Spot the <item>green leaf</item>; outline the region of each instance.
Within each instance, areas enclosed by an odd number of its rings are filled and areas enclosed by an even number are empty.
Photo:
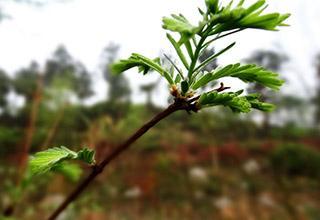
[[[200,15],[204,16],[205,14],[205,12],[200,8],[198,8],[198,13],[199,11]]]
[[[260,95],[258,94],[252,94],[245,96],[239,96],[242,94],[243,90],[241,90],[237,92],[219,93],[216,91],[214,91],[202,94],[199,99],[197,104],[200,109],[202,108],[214,106],[221,105],[228,107],[234,112],[239,113],[247,113],[251,111],[251,109],[256,109],[267,112],[273,111],[274,107],[272,104],[266,103],[259,101]]]
[[[185,66],[186,69],[189,69],[189,65],[186,58],[185,57],[180,47],[180,46],[171,35],[167,33],[167,35],[166,35],[168,39],[173,46],[176,51],[176,52],[184,66]]]
[[[205,93],[201,95],[198,102],[198,106],[201,108],[214,106],[221,105],[228,107],[234,112],[238,113],[243,112],[241,113],[246,113],[250,112],[251,108],[251,105],[249,101],[244,97],[239,97],[237,93],[219,93],[215,91],[212,91],[214,92]]]
[[[230,31],[236,29],[244,29],[249,28],[269,30],[275,31],[280,26],[287,26],[283,22],[291,15],[289,14],[272,13],[266,14],[262,14],[267,7],[265,0],[259,0],[254,3],[250,6],[246,8],[243,7],[243,1],[239,3],[236,7],[232,8],[230,3],[227,7],[222,8],[219,13],[211,17],[211,20],[214,25],[209,35],[217,34],[226,31]]]
[[[63,147],[59,147],[51,148],[47,150],[36,153],[35,155],[31,157],[29,165],[30,171],[32,175],[45,173],[52,170],[56,167],[61,165],[64,161],[71,160],[80,160],[87,163],[91,165],[95,162],[93,157],[94,153],[91,151],[87,149],[82,150],[77,153],[67,148],[62,146]]]
[[[173,14],[171,18],[167,17],[164,17],[162,21],[163,21],[163,28],[171,31],[189,35],[193,35],[197,33],[198,27],[191,25],[190,23],[184,16],[180,15],[175,15]]]
[[[114,74],[119,74],[125,71],[134,67],[139,67],[139,72],[143,72],[145,75],[151,68],[154,70],[160,71],[162,72],[163,71],[160,66],[158,57],[157,59],[151,60],[138,54],[133,53],[128,59],[119,60],[121,61],[115,63],[110,66],[111,70]]]
[[[192,89],[195,90],[199,89],[199,88],[204,86],[210,82],[211,80],[212,82],[212,73],[209,73],[205,74],[197,80],[196,80],[192,86]]]
[[[88,164],[93,164],[97,163],[95,161],[95,154],[94,150],[91,150],[87,148],[85,148],[81,150],[77,153],[77,157],[76,159],[80,160]]]
[[[275,108],[276,107],[272,104],[259,101],[259,99],[261,95],[259,94],[251,94],[247,96],[246,97],[246,98],[250,103],[252,107],[253,108],[266,112],[270,112],[274,110]]]
[[[187,81],[182,81],[181,84],[181,88],[182,94],[183,94],[187,93],[189,89],[189,85]]]
[[[284,82],[283,80],[279,79],[279,74],[266,70],[262,67],[253,64],[247,65],[241,65],[238,63],[236,64],[229,65],[223,68],[219,68],[212,72],[213,73],[208,73],[199,79],[192,85],[192,89],[196,90],[201,87],[212,81],[216,80],[223,77],[234,77],[239,79],[245,82],[255,82],[272,89],[277,90],[281,87]]]
[[[273,14],[268,14],[261,16],[254,15],[250,16],[248,16],[240,21],[239,24],[243,26],[244,27],[255,28],[259,29],[272,30],[277,30],[277,27],[287,25],[282,23],[285,20],[291,15],[287,14],[282,15],[278,13],[271,13]]]
[[[264,6],[266,2],[264,1],[266,0],[260,0],[258,1],[247,8],[246,12],[247,14],[251,14],[253,12],[257,10],[263,6]]]
[[[176,84],[180,83],[182,78],[181,78],[180,74],[177,74],[175,80],[174,79],[175,84]]]
[[[194,35],[199,34],[199,33],[205,25],[205,22],[201,21],[202,22],[199,22],[198,26],[194,26],[181,14],[178,15],[172,14],[171,17],[163,17],[162,22],[163,20],[163,24],[162,26],[164,29],[179,33],[180,35],[180,40],[176,43],[180,46],[188,42]]]
[[[32,173],[43,173],[47,172],[53,168],[56,165],[64,160],[70,159],[74,159],[77,157],[77,153],[66,148],[62,146],[63,147],[57,148],[52,148],[45,151],[39,152],[34,155],[35,156],[31,158],[30,163],[30,168]]]
[[[209,12],[213,14],[216,14],[219,10],[219,0],[205,0],[206,5]]]
[[[139,67],[139,72],[143,72],[145,74],[152,70],[156,71],[166,78],[169,83],[169,84],[173,84],[173,80],[171,76],[170,77],[170,73],[163,69],[161,65],[160,64],[160,59],[158,58],[152,60],[142,55],[135,53],[133,53],[129,58],[125,60],[121,60],[111,65],[111,71],[115,74],[119,74],[125,71],[134,67]]]

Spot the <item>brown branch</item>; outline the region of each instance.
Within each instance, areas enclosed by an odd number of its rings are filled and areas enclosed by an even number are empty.
[[[99,174],[103,172],[104,168],[113,160],[117,158],[122,152],[129,148],[132,144],[160,121],[176,111],[181,110],[188,109],[189,105],[185,101],[177,100],[171,105],[166,109],[158,114],[148,122],[145,124],[130,137],[122,144],[115,148],[114,151],[107,155],[103,161],[94,167],[92,171],[83,181],[65,200],[54,212],[47,220],[53,220],[57,218],[60,213],[66,209],[68,205],[74,201],[88,186]]]

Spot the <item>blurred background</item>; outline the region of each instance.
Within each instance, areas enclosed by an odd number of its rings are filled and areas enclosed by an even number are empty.
[[[277,110],[268,114],[255,111],[249,114],[233,114],[229,109],[217,108],[190,115],[185,112],[178,112],[163,121],[135,144],[132,148],[111,164],[81,197],[64,212],[60,219],[102,220],[143,219],[293,219],[320,220],[320,27],[320,2],[312,0],[290,0],[270,1],[268,10],[293,13],[288,23],[292,26],[284,28],[279,32],[270,32],[250,30],[224,39],[209,49],[202,59],[230,42],[238,41],[231,52],[212,62],[209,67],[239,62],[258,64],[279,73],[286,82],[281,91],[276,93],[254,84],[246,87],[246,91],[263,93],[263,100],[277,104]],[[86,146],[96,151],[98,161],[155,114],[165,107],[171,100],[166,84],[155,74],[143,76],[135,70],[114,77],[109,70],[109,64],[121,58],[127,58],[133,51],[152,57],[167,55],[175,58],[174,51],[166,41],[165,34],[161,27],[161,17],[173,13],[182,13],[193,21],[197,19],[197,6],[203,6],[203,1],[179,0],[164,0],[160,1],[140,0],[135,1],[123,0],[112,1],[86,0],[0,0],[0,211],[0,219],[42,219],[51,212],[89,171],[89,167],[76,163],[67,170],[30,178],[26,174],[26,161],[30,154],[50,147],[65,146],[75,150]],[[235,90],[246,86],[234,79],[224,82]]]

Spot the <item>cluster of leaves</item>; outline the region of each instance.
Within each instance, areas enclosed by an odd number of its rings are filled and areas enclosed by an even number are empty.
[[[62,146],[62,147],[51,148],[47,150],[36,153],[30,160],[29,168],[32,174],[42,174],[53,170],[61,172],[68,176],[77,175],[75,172],[78,172],[72,164],[64,163],[68,160],[78,160],[86,163],[90,165],[95,165],[94,152],[95,151],[85,148],[77,152],[71,150],[67,148]]]
[[[283,83],[277,74],[255,65],[242,65],[238,63],[229,65],[208,71],[206,67],[209,63],[233,47],[236,43],[232,43],[223,49],[218,51],[199,63],[199,58],[213,42],[221,38],[240,31],[247,29],[277,30],[278,26],[286,26],[284,22],[289,16],[289,14],[270,13],[266,14],[263,13],[267,6],[265,0],[258,0],[254,4],[244,7],[244,0],[240,0],[237,5],[232,2],[225,6],[218,0],[205,0],[206,7],[205,11],[199,8],[199,12],[202,17],[197,26],[192,24],[181,14],[163,18],[163,28],[169,31],[180,34],[178,41],[169,33],[167,33],[167,38],[173,46],[185,70],[178,67],[174,61],[170,60],[172,66],[168,68],[163,67],[159,58],[154,59],[150,59],[135,53],[127,59],[118,62],[111,66],[114,74],[118,74],[134,67],[138,67],[140,72],[146,74],[151,70],[156,71],[167,80],[171,88],[172,95],[180,99],[187,99],[192,97],[203,90],[208,84],[225,77],[235,77],[245,82],[258,83],[271,89],[278,90]],[[223,105],[228,106],[236,112],[248,112],[252,108],[257,108],[263,111],[269,111],[273,109],[270,104],[265,104],[258,101],[258,96],[239,96],[239,92],[231,93],[220,93],[209,91],[208,93],[200,94],[201,98],[197,102],[197,107],[205,107],[217,105]]]
[[[225,66],[221,66],[215,69],[208,69],[209,64],[234,46],[236,43],[232,43],[223,49],[212,54],[207,59],[200,59],[211,44],[221,38],[240,31],[247,29],[277,30],[278,26],[286,26],[284,22],[289,16],[289,14],[270,13],[266,14],[263,13],[267,6],[265,0],[257,0],[254,4],[247,6],[244,5],[245,0],[239,0],[237,5],[232,0],[229,4],[224,5],[218,0],[205,0],[206,10],[199,9],[201,18],[197,25],[191,24],[186,17],[181,14],[163,18],[163,28],[178,35],[178,39],[167,32],[167,38],[174,48],[180,61],[182,68],[167,56],[166,57],[171,65],[165,65],[160,58],[151,59],[139,54],[134,53],[127,59],[122,60],[110,66],[110,70],[115,74],[119,74],[134,67],[138,67],[139,72],[146,74],[152,71],[158,72],[162,77],[166,79],[171,89],[171,93],[175,99],[197,107],[197,110],[207,107],[220,105],[228,107],[233,111],[239,113],[246,113],[253,109],[257,109],[263,111],[271,111],[275,107],[271,104],[260,101],[260,94],[256,94],[242,95],[243,91],[231,92],[222,92],[226,89],[211,89],[206,92],[202,92],[207,89],[208,85],[214,85],[216,81],[226,77],[233,77],[245,82],[252,83],[256,83],[274,90],[278,90],[283,83],[277,74],[256,65],[250,65],[232,64]],[[43,173],[55,169],[61,169],[64,161],[76,159],[81,160],[90,164],[94,164],[93,151],[86,150],[75,152],[63,147],[59,148],[54,148],[43,152],[37,153],[31,161],[31,169],[33,173]]]

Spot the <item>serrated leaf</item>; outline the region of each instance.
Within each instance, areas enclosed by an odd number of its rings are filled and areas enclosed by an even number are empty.
[[[252,107],[253,108],[266,112],[270,112],[274,110],[275,108],[276,107],[272,104],[259,101],[259,98],[262,96],[259,94],[253,93],[255,94],[251,94],[247,96],[246,97],[246,98],[250,103]]]
[[[253,94],[245,96],[239,96],[242,94],[243,90],[241,90],[237,92],[219,93],[216,91],[205,93],[200,96],[198,103],[198,107],[200,108],[204,108],[208,107],[221,105],[227,107],[229,107],[233,112],[240,113],[246,113],[250,112],[252,108],[268,112],[273,110],[274,108],[273,104],[266,103],[259,101],[260,96],[256,94]]]
[[[37,153],[31,158],[30,163],[30,167],[31,173],[36,174],[44,173],[49,171],[55,166],[65,160],[70,159],[74,159],[77,157],[77,153],[68,149],[64,147],[55,147],[57,148],[52,148],[45,151],[42,151]]]
[[[179,47],[187,42],[189,42],[190,38],[199,33],[201,29],[205,26],[205,22],[199,22],[198,26],[193,25],[181,14],[178,15],[172,14],[171,17],[163,17],[162,22],[163,20],[163,24],[162,26],[164,29],[179,33],[180,35],[180,39],[177,43]]]
[[[196,90],[197,89],[204,86],[208,83],[215,80],[225,77],[234,77],[239,79],[245,82],[255,82],[275,90],[279,90],[282,85],[284,81],[280,79],[278,74],[267,70],[262,67],[253,64],[247,65],[241,65],[239,63],[235,64],[232,64],[222,68],[217,69],[211,73],[208,73],[199,79],[193,84],[192,89]]]
[[[190,23],[184,16],[180,15],[175,15],[173,14],[171,18],[167,17],[165,17],[162,19],[163,23],[163,28],[171,31],[185,34],[192,35],[196,34],[197,32],[197,27],[190,24]]]
[[[120,61],[115,63],[110,66],[111,70],[114,74],[119,74],[127,70],[132,68],[137,67],[139,68],[139,72],[143,72],[143,75],[147,73],[151,70],[157,71],[160,75],[165,77],[169,83],[169,84],[173,84],[173,80],[169,73],[165,70],[162,67],[160,63],[160,59],[158,58],[152,60],[142,55],[135,53],[133,53],[128,59],[124,60],[120,60]]]
[[[247,113],[251,110],[251,106],[247,99],[243,97],[237,97],[239,96],[235,93],[219,93],[215,91],[212,92],[206,93],[205,93],[201,96],[198,103],[200,107],[201,108],[213,106],[222,105],[228,107],[233,111],[238,113],[239,112]]]
[[[80,160],[91,165],[95,164],[94,155],[94,151],[85,148],[85,149],[78,151],[80,152],[75,152],[67,148],[62,146],[63,147],[59,147],[51,148],[47,150],[36,153],[35,155],[31,157],[29,164],[29,168],[32,175],[41,174],[55,169],[62,165],[65,161],[70,160]]]
[[[272,13],[266,14],[262,14],[267,7],[265,0],[259,0],[254,3],[245,9],[243,6],[243,1],[239,2],[239,4],[232,8],[230,3],[227,7],[222,8],[219,13],[212,17],[211,19],[214,24],[212,31],[211,30],[210,35],[217,34],[222,32],[229,31],[236,29],[241,29],[252,28],[256,29],[273,30],[271,31],[277,30],[277,27],[281,26],[285,26],[286,24],[282,23],[291,15],[289,14]]]

